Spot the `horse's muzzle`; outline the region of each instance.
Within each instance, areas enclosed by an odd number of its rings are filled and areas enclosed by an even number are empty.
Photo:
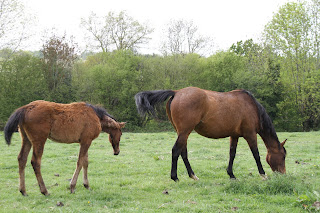
[[[119,155],[120,151],[121,150],[114,152],[114,155]]]

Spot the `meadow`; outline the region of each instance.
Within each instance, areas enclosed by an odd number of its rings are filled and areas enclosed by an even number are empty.
[[[28,196],[24,198],[18,190],[19,184],[18,165],[17,158],[21,143],[19,134],[15,132],[10,147],[4,142],[3,132],[0,132],[0,212],[315,212],[320,211],[319,203],[320,199],[320,132],[305,132],[277,133],[280,140],[288,139],[286,144],[287,154],[286,163],[287,175],[280,175],[272,172],[265,160],[266,149],[259,136],[258,141],[262,164],[268,176],[268,180],[263,180],[259,175],[254,159],[245,140],[240,139],[234,164],[234,173],[238,180],[230,180],[226,172],[229,156],[229,138],[214,140],[202,137],[195,133],[191,134],[188,142],[189,160],[195,173],[200,178],[198,182],[189,178],[181,157],[178,162],[178,174],[179,182],[175,182],[170,179],[171,159],[171,149],[176,139],[176,134],[172,132],[152,133],[134,133],[124,132],[120,145],[121,153],[114,157],[112,148],[107,139],[107,134],[103,133],[94,141],[89,150],[89,163],[88,176],[91,190],[85,189],[82,184],[82,171],[79,177],[75,194],[69,194],[69,182],[75,169],[79,148],[79,144],[61,144],[47,141],[42,160],[42,174],[50,195],[45,197],[41,194],[30,162],[32,154],[30,152],[26,170],[26,185]]]

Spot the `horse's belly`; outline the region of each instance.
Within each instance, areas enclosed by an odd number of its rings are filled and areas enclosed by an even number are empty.
[[[76,143],[80,141],[80,135],[71,132],[61,131],[57,133],[56,131],[51,131],[48,137],[48,138],[56,142],[63,143]]]
[[[83,126],[76,122],[64,122],[66,123],[58,122],[54,122],[51,128],[51,129],[50,133],[48,137],[52,140],[56,142],[67,143],[73,143],[78,142],[80,141],[83,130],[84,129]]]
[[[206,125],[206,124],[201,122],[195,127],[195,131],[199,134],[205,137],[210,138],[218,139],[219,138],[223,138],[231,136],[235,137],[239,137],[241,136],[241,132],[235,127],[234,126],[217,124]]]
[[[213,139],[224,138],[230,136],[230,134],[213,132],[204,131],[197,129],[195,129],[196,132],[202,136],[209,138],[215,138]]]

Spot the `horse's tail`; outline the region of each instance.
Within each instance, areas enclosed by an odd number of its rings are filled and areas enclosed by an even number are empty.
[[[145,115],[146,113],[150,115],[155,115],[155,105],[165,101],[166,100],[170,97],[175,95],[175,91],[171,90],[156,90],[152,91],[146,91],[140,92],[135,95],[135,101],[139,115]]]
[[[244,92],[248,94],[254,102],[258,110],[258,114],[260,127],[258,134],[263,137],[264,136],[270,136],[278,141],[279,141],[273,124],[271,119],[267,113],[265,109],[255,98],[249,91],[244,90]]]
[[[7,144],[10,145],[11,141],[12,134],[17,131],[19,123],[23,120],[25,112],[25,108],[23,107],[22,107],[18,109],[13,113],[12,113],[7,122],[4,128],[4,132],[5,138]]]

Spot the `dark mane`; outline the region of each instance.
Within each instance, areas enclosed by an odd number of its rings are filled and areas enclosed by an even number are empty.
[[[86,104],[87,106],[92,108],[95,112],[97,116],[98,116],[100,120],[103,120],[103,118],[105,115],[111,118],[116,121],[116,119],[106,111],[107,110],[102,107],[98,106],[97,106],[87,103]]]
[[[259,120],[260,124],[260,130],[258,133],[261,137],[268,136],[272,137],[274,139],[278,142],[279,142],[274,126],[273,126],[271,118],[270,118],[265,109],[254,97],[250,92],[246,90],[242,90],[242,92],[247,94],[254,102],[257,107],[258,111]]]

